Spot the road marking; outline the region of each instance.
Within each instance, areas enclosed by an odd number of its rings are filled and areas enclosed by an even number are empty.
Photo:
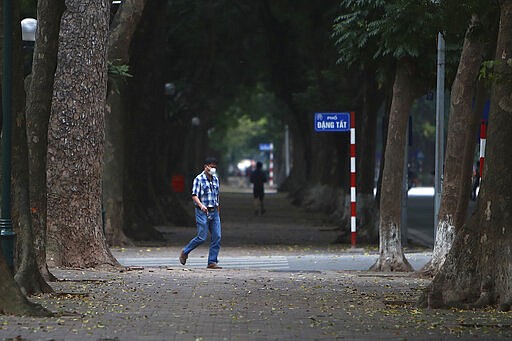
[[[283,256],[273,256],[271,257],[224,257],[220,260],[219,265],[226,268],[241,269],[245,269],[252,268],[272,270],[289,269],[289,265],[287,257]],[[127,266],[168,267],[181,266],[177,258],[161,257],[146,257],[142,258],[138,257],[120,257],[116,259],[122,264],[120,265]],[[185,266],[191,268],[206,268],[207,258],[195,258],[189,257]]]
[[[219,260],[219,265],[225,268],[236,269],[251,269],[292,271],[323,271],[332,270],[336,271],[355,270],[368,270],[373,263],[378,259],[378,254],[320,254],[316,255],[271,256],[256,256],[222,257]],[[207,257],[189,257],[185,266],[181,265],[177,257],[117,257],[118,261],[124,266],[131,267],[174,267],[197,268],[206,268]],[[431,259],[431,252],[422,252],[418,253],[405,253],[406,258],[417,271]]]

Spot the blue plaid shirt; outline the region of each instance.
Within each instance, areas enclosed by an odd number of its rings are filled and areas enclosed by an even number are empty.
[[[192,196],[197,196],[203,204],[208,207],[215,207],[219,205],[219,180],[217,176],[212,176],[212,180],[210,181],[204,171],[194,178],[192,189]]]

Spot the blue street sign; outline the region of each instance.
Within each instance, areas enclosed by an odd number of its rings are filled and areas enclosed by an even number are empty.
[[[262,151],[272,151],[273,149],[273,144],[271,143],[261,143],[263,144],[259,144],[259,150]]]
[[[343,132],[350,131],[350,113],[346,112],[344,113],[315,113],[314,118],[314,126],[316,131],[321,132]]]

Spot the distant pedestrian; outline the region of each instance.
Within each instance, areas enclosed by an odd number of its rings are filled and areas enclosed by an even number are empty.
[[[250,182],[253,183],[254,208],[255,215],[261,214],[262,216],[265,212],[264,205],[264,183],[268,181],[266,175],[262,169],[262,163],[258,161],[256,165],[256,169],[252,173],[250,177]]]
[[[476,166],[473,172],[472,187],[471,198],[474,202],[476,200],[477,194],[477,190],[480,184],[480,163],[478,160],[476,163]]]
[[[207,268],[212,269],[222,269],[217,265],[220,248],[221,234],[221,224],[219,212],[219,180],[216,174],[217,160],[209,156],[204,162],[204,170],[193,180],[192,191],[192,198],[195,208],[194,207],[197,227],[197,234],[186,246],[182,251],[179,258],[181,264],[185,265],[189,253],[198,246],[205,242],[209,231],[211,236],[209,251]]]

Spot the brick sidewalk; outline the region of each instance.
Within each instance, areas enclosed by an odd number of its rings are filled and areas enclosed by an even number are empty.
[[[56,293],[30,298],[56,313],[56,317],[42,318],[0,316],[0,339],[5,340],[286,340],[462,340],[468,339],[489,340],[509,339],[512,335],[512,313],[501,313],[493,310],[475,311],[417,309],[415,302],[429,281],[415,278],[403,273],[375,273],[363,271],[273,271],[257,269],[224,269],[220,270],[192,269],[180,265],[172,268],[149,268],[113,271],[50,269],[62,281],[50,283]],[[318,252],[340,253],[347,249],[347,245],[331,244],[338,232],[326,224],[322,214],[303,211],[291,205],[283,194],[269,195],[267,213],[264,217],[253,215],[250,194],[236,193],[222,197],[223,243],[220,256],[304,254]],[[139,257],[162,255],[178,257],[179,251],[195,233],[194,226],[184,227],[161,227],[169,241],[160,248],[153,245],[116,251]],[[192,257],[206,256],[206,249],[194,250]]]
[[[58,314],[53,318],[39,318],[0,316],[0,337],[5,340],[262,340],[441,340],[463,339],[496,340],[511,338],[512,315],[508,313],[417,309],[414,304],[420,290],[429,282],[400,273],[380,274],[360,272],[278,272],[259,270],[214,270],[178,268],[154,268],[117,272],[69,270],[52,269],[61,281],[53,284],[56,294],[31,298]]]

